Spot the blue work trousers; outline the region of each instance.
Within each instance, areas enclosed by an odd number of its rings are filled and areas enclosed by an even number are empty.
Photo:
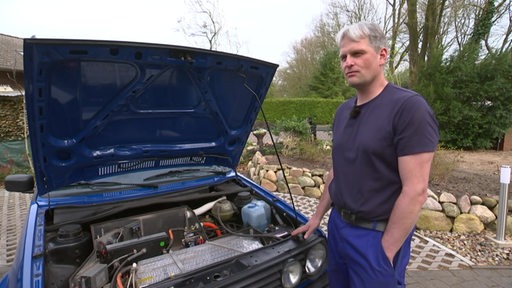
[[[405,273],[410,257],[411,242],[414,231],[412,231],[394,258],[394,262],[392,266],[383,249],[381,242],[383,232],[355,226],[346,222],[334,208],[330,214],[328,225],[328,267],[329,287],[334,288],[387,288],[406,287],[405,282]]]

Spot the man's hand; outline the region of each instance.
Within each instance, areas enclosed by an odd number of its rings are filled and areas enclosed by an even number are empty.
[[[396,254],[396,250],[394,253],[390,253],[389,250],[391,249],[387,248],[387,247],[385,243],[381,242],[381,244],[383,247],[384,252],[390,263],[393,268],[394,266],[394,261],[393,261]]]
[[[318,228],[320,224],[320,220],[316,218],[311,218],[305,225],[301,226],[293,231],[291,232],[292,236],[295,236],[302,233],[306,233],[304,235],[304,239],[306,239],[314,232],[316,228]]]
[[[325,213],[331,209],[331,204],[332,204],[329,193],[328,188],[334,176],[332,167],[328,174],[322,195],[319,201],[319,203],[314,214],[313,215],[306,224],[292,231],[291,235],[295,236],[299,234],[304,233],[304,239],[306,239],[318,228]]]

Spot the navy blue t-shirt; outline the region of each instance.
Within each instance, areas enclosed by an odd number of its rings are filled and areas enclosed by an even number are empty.
[[[329,187],[330,198],[335,206],[355,212],[357,216],[370,220],[384,220],[389,218],[395,202],[401,192],[402,186],[398,168],[398,157],[426,152],[435,152],[438,141],[438,124],[431,109],[422,96],[413,91],[388,83],[381,93],[370,101],[359,106],[359,114],[350,116],[356,100],[355,96],[345,102],[337,109],[333,123],[333,144],[332,155],[334,174],[334,178]]]

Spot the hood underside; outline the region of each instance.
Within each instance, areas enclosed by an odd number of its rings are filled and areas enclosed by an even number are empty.
[[[82,40],[24,39],[25,94],[31,147],[38,193],[43,194],[78,181],[88,181],[100,178],[105,175],[125,172],[129,170],[174,167],[181,165],[217,165],[235,169],[278,65],[242,56],[194,48],[153,44]]]

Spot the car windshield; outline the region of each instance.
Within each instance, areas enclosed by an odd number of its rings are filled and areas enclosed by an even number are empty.
[[[149,181],[153,181],[157,180],[177,178],[178,179],[192,177],[199,177],[215,175],[224,175],[231,170],[227,167],[215,166],[209,167],[198,167],[183,169],[172,169],[143,178],[144,182]]]

